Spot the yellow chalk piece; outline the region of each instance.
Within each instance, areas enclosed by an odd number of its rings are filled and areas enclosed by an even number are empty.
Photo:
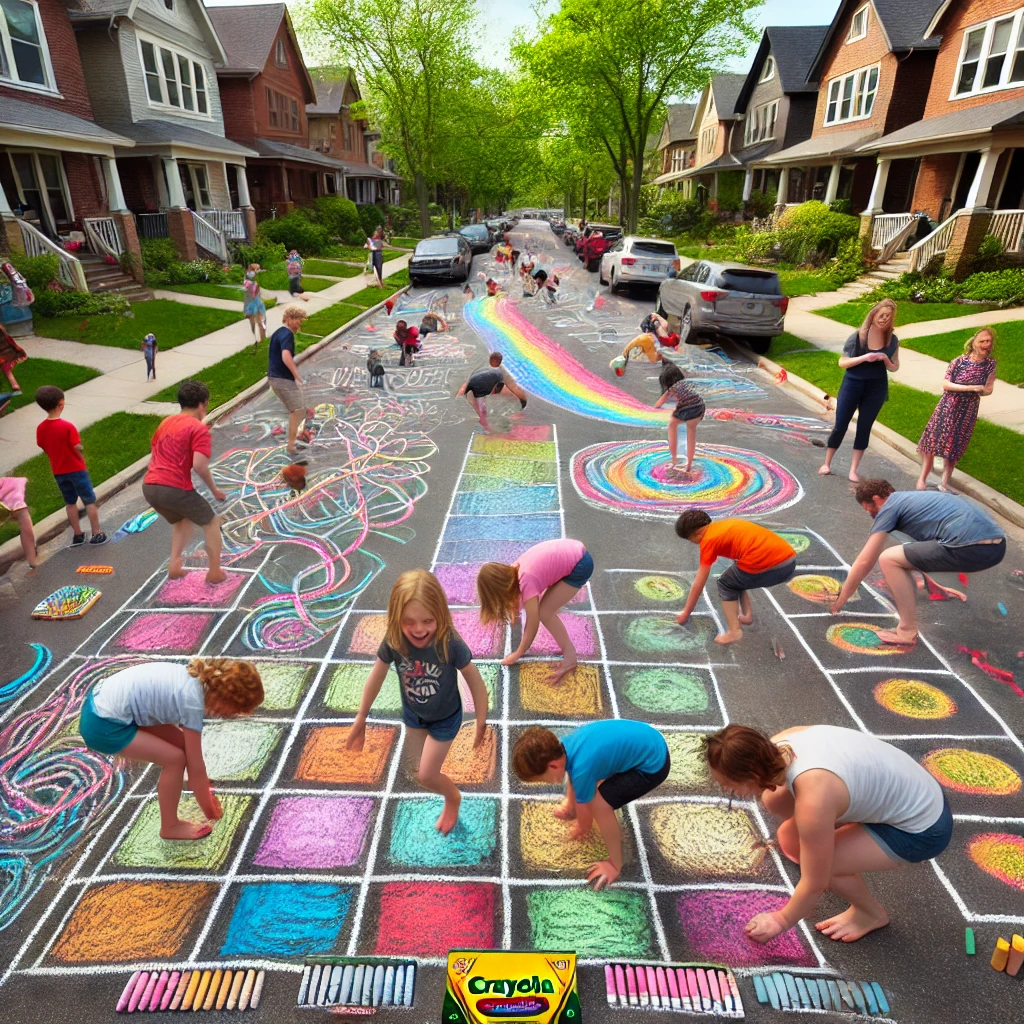
[[[238,1005],[238,1010],[243,1011],[247,1009],[255,980],[256,976],[256,971],[250,968],[246,975],[244,984]]]
[[[1006,968],[1006,973],[1011,976],[1016,976],[1024,962],[1024,937],[1018,934],[1014,934],[1011,940],[1011,947],[1008,958]]]
[[[192,972],[184,999],[181,1005],[182,1010],[188,1010],[192,1008],[192,1005],[198,990],[202,974],[198,969]]]
[[[244,970],[239,970],[234,973],[234,978],[230,994],[227,1003],[227,1008],[229,1011],[234,1010],[237,1004],[244,980],[245,976]]]
[[[205,1000],[202,1007],[205,1012],[213,1009],[218,990],[223,973],[222,969],[217,969],[213,974]]]
[[[197,1011],[201,1010],[212,978],[212,971],[206,970],[202,972],[200,982],[192,1004],[192,1010]]]
[[[1010,949],[1009,943],[1004,939],[1000,937],[997,940],[991,961],[991,966],[997,971],[1003,972],[1007,965]]]
[[[233,973],[231,970],[225,970],[217,997],[216,1002],[216,1010],[223,1010],[231,988]]]

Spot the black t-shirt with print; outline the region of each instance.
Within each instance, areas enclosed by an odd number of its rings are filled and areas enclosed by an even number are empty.
[[[448,718],[461,708],[461,700],[457,680],[457,672],[465,668],[472,660],[471,651],[459,635],[453,632],[448,641],[448,661],[443,661],[433,644],[420,648],[409,645],[407,654],[397,651],[384,642],[378,647],[377,656],[381,661],[394,665],[398,675],[404,705],[425,721],[432,722]]]

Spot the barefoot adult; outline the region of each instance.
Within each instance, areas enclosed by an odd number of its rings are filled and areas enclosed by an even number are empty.
[[[781,910],[756,915],[744,926],[747,937],[764,944],[811,914],[826,889],[849,901],[849,909],[816,924],[817,930],[835,941],[852,942],[889,923],[887,911],[871,893],[862,875],[869,872],[892,870],[939,856],[952,836],[952,814],[939,783],[906,752],[860,731],[825,725],[791,728],[771,737],[746,726],[731,725],[707,738],[706,757],[714,781],[739,796],[760,799],[771,814],[783,820],[776,835],[783,855],[800,866],[800,879],[792,896]]]
[[[287,449],[288,456],[294,459],[298,455],[299,427],[309,415],[301,378],[295,360],[295,334],[299,332],[309,313],[297,307],[290,306],[283,312],[283,324],[271,336],[268,354],[268,382],[271,389],[286,408],[289,415]],[[306,434],[302,439],[304,445],[308,443],[309,438]]]
[[[496,395],[506,390],[520,401],[521,408],[525,409],[527,402],[527,394],[502,366],[503,358],[501,352],[491,352],[488,367],[475,370],[457,392],[458,397],[465,396],[479,418],[481,425],[487,428],[485,398],[490,395]]]

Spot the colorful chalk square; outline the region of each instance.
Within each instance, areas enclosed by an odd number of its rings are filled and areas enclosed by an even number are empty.
[[[209,613],[175,612],[150,612],[136,615],[113,641],[113,646],[122,650],[147,653],[168,652],[191,654],[197,652],[202,638],[216,616]]]
[[[499,481],[526,484],[553,484],[557,482],[557,464],[552,460],[527,459],[481,454],[470,454],[466,460],[460,485],[460,490],[469,490],[474,484],[466,478],[483,477]]]
[[[684,625],[678,625],[674,611],[670,614],[644,613],[637,615],[606,615],[601,618],[602,631],[609,648],[608,659],[620,661],[668,662],[674,665],[706,662],[708,649],[717,630],[711,617],[695,615]]]
[[[535,717],[579,718],[599,716],[605,711],[599,667],[592,664],[578,664],[575,670],[556,683],[551,682],[552,675],[560,667],[560,662],[554,661],[525,662],[518,662],[518,682],[519,702],[524,711]]]
[[[498,561],[510,564],[537,541],[527,540],[513,540],[488,539],[484,540],[444,541],[438,551],[437,560],[441,563],[480,563],[490,561]]]
[[[160,834],[160,811],[156,797],[149,799],[111,858],[113,864],[119,867],[171,870],[200,870],[210,872],[217,872],[225,865],[236,832],[252,801],[252,797],[223,791],[217,794],[223,811],[222,818],[212,823],[212,831],[202,838],[188,841],[161,839]],[[192,795],[184,795],[179,805],[179,817],[184,820],[202,823],[206,820]]]
[[[496,775],[499,738],[496,727],[488,726],[479,747],[474,747],[476,725],[474,717],[464,713],[463,724],[448,751],[444,764],[444,772],[456,785],[487,789],[493,789],[496,784]],[[404,789],[422,791],[416,777],[419,762],[412,759],[412,754],[408,751],[403,761]]]
[[[547,887],[516,894],[516,899],[524,901],[528,928],[528,948],[543,950],[569,948],[574,949],[579,957],[598,957],[647,958],[655,954],[656,947],[646,894],[631,890],[611,888],[598,893],[585,886],[576,884],[565,887]],[[514,909],[514,920],[519,920],[519,910]]]
[[[667,791],[691,793],[700,792],[707,793],[717,789],[711,778],[704,753],[704,734],[689,732],[662,730],[670,755],[670,773],[661,787]]]
[[[312,666],[274,661],[254,661],[255,666],[260,674],[264,689],[264,700],[258,711],[276,711],[293,709],[297,706],[309,683]]]
[[[845,610],[838,616],[832,616],[826,610],[818,616],[801,620],[800,633],[815,656],[826,670],[890,667],[894,669],[892,675],[903,675],[915,669],[944,670],[945,667],[926,645],[920,642],[912,647],[887,644],[878,639],[878,631],[895,628],[895,617],[858,618],[856,611]]]
[[[387,956],[445,957],[452,948],[495,949],[501,940],[501,888],[489,883],[410,882],[394,881],[373,887],[368,898],[366,913],[367,920],[376,922],[376,934],[371,937],[369,929],[360,935],[360,951]]]
[[[390,866],[400,868],[454,869],[466,868],[497,870],[496,848],[499,837],[498,820],[499,807],[497,799],[464,797],[460,805],[457,825],[447,834],[443,834],[434,826],[443,810],[443,799],[431,797],[424,799],[405,799],[393,801],[389,836],[387,842],[387,861]]]
[[[312,728],[306,738],[295,771],[295,780],[313,783],[377,786],[382,778],[397,735],[397,727],[370,724],[366,728],[364,746],[361,752],[347,751],[346,747],[350,726],[325,726]]]
[[[551,462],[556,461],[556,445],[551,441],[510,440],[502,437],[478,433],[473,436],[470,446],[470,451],[475,454],[489,455],[520,459],[530,459]]]
[[[180,954],[207,913],[218,889],[214,884],[159,881],[117,881],[89,888],[79,902],[50,952],[52,960],[68,964],[97,964],[170,959]]]
[[[474,658],[491,658],[502,655],[504,642],[504,628],[495,624],[485,625],[481,623],[479,609],[457,610],[452,613],[453,623],[456,631],[470,648]]]
[[[625,717],[656,723],[679,725],[718,724],[723,722],[721,709],[710,672],[704,668],[666,664],[650,665],[614,665],[610,669],[617,696],[621,714]]]
[[[372,798],[359,796],[289,796],[280,798],[273,806],[252,864],[262,867],[302,870],[323,870],[348,868],[358,865],[367,847],[369,829],[375,802]]]
[[[358,655],[375,655],[384,639],[387,628],[387,616],[383,614],[362,615],[355,619],[354,627],[349,641],[348,650],[349,654]]]
[[[225,580],[217,584],[210,584],[205,581],[206,572],[202,570],[188,571],[182,578],[166,580],[148,603],[155,607],[196,607],[225,608],[230,607],[238,590],[247,578],[247,574],[229,571]]]
[[[527,514],[557,511],[559,504],[557,487],[553,485],[532,485],[528,486],[514,486],[485,491],[463,492],[456,494],[452,509],[452,515],[470,515]]]
[[[203,728],[202,739],[203,757],[209,778],[214,781],[253,781],[257,780],[280,739],[284,727],[275,723],[239,720],[224,720],[213,722]]]
[[[359,708],[366,679],[373,666],[373,662],[365,662],[344,664],[336,668],[330,678],[324,698],[325,705],[332,710],[353,715]],[[373,716],[399,717],[402,706],[399,679],[392,668],[388,673],[372,706]]]
[[[475,516],[454,516],[449,518],[445,525],[443,537],[444,543],[453,543],[478,540],[483,534],[489,539],[505,541],[523,541],[533,544],[558,538],[562,533],[561,516],[557,512],[549,514],[544,513],[528,516],[509,514],[500,514],[488,517],[485,532],[479,519]]]
[[[586,615],[562,612],[559,617],[580,659],[593,658],[597,653],[597,645],[592,617]],[[561,648],[549,631],[541,624],[529,652],[532,656],[551,655],[561,655]],[[521,633],[517,630],[513,630],[513,644],[518,643]]]
[[[282,881],[240,885],[235,905],[219,952],[221,956],[249,956],[292,959],[306,955],[328,953],[335,949],[353,904],[354,890],[350,886],[322,883]]]

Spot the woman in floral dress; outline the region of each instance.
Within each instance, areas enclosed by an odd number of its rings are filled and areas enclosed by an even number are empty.
[[[983,328],[965,343],[964,354],[951,362],[946,372],[942,396],[923,433],[917,448],[922,457],[922,468],[916,489],[925,489],[937,454],[945,460],[939,490],[948,491],[954,468],[965,452],[972,435],[978,414],[981,396],[993,394],[997,363],[992,354],[995,338],[992,329]]]

